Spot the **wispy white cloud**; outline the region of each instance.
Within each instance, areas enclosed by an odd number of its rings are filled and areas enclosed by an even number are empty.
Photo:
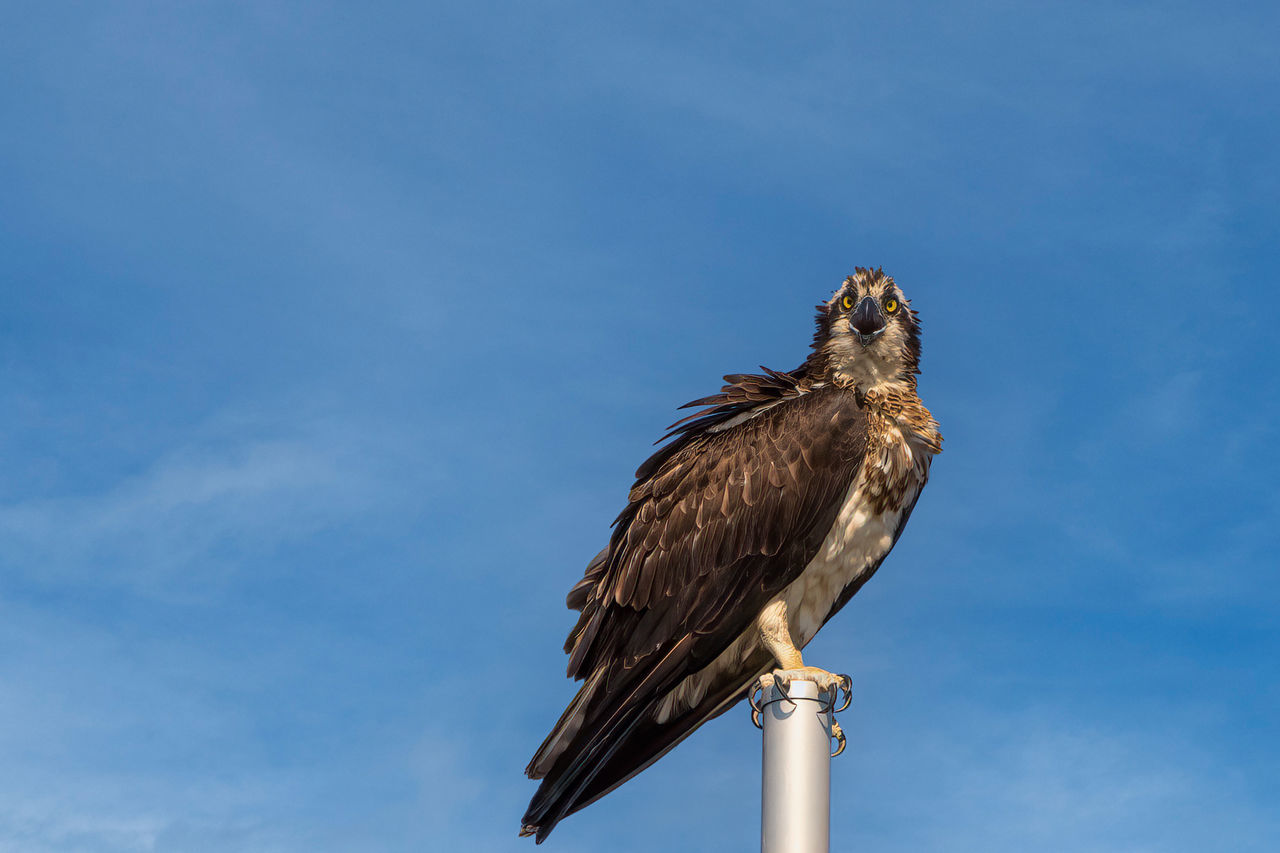
[[[23,764],[16,767],[27,777],[23,786],[4,786],[0,808],[0,847],[37,853],[68,853],[87,850],[96,853],[153,853],[159,851],[221,850],[302,851],[315,841],[309,835],[291,838],[281,819],[267,804],[315,795],[305,780],[267,771],[233,783],[187,778],[183,773],[104,773],[72,767],[55,776],[51,768]]]
[[[234,567],[237,559],[301,539],[367,511],[379,503],[394,499],[397,485],[384,476],[397,448],[384,429],[323,419],[275,422],[219,416],[181,445],[160,450],[155,456],[138,460],[139,473],[124,477],[97,492],[63,494],[0,505],[0,560],[13,573],[34,582],[122,585],[152,592],[200,589]]]
[[[935,727],[923,740],[899,739],[905,732],[889,721],[874,744],[859,744],[837,774],[837,784],[856,785],[851,801],[858,804],[837,817],[838,829],[877,849],[1121,851],[1188,849],[1263,849],[1262,840],[1280,829],[1275,816],[1252,802],[1241,779],[1197,748],[1179,727],[1186,719],[1154,719],[1146,730],[1125,729],[1060,710],[1001,711],[987,708]]]

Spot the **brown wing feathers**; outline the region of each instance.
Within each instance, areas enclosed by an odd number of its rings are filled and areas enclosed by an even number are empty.
[[[531,777],[544,779],[524,819],[526,829],[544,838],[556,821],[629,778],[719,710],[740,686],[731,680],[712,690],[699,706],[663,725],[654,721],[655,706],[683,678],[707,665],[747,628],[765,602],[803,570],[831,524],[841,496],[857,472],[866,446],[866,420],[852,394],[832,387],[811,387],[800,370],[791,374],[768,371],[764,376],[729,376],[721,393],[693,403],[709,407],[675,424],[667,437],[671,440],[640,467],[626,507],[617,518],[608,548],[592,560],[567,602],[582,613],[566,643],[570,676],[588,681],[527,768]]]

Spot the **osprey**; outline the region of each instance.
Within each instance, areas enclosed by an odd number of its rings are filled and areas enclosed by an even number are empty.
[[[720,392],[685,405],[706,407],[672,425],[668,443],[642,464],[606,548],[593,558],[566,601],[581,614],[565,645],[569,676],[584,683],[525,770],[530,778],[542,780],[522,820],[521,833],[542,842],[562,818],[592,803],[649,766],[706,722],[742,699],[757,676],[786,686],[793,679],[811,680],[830,690],[840,677],[803,663],[801,650],[874,573],[897,540],[917,500],[942,441],[936,422],[917,395],[920,351],[919,320],[893,279],[881,271],[858,268],[818,311],[812,351],[800,367],[788,373],[763,368],[764,375],[728,375]]]

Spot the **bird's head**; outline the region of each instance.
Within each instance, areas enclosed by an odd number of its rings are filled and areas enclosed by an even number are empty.
[[[916,313],[894,281],[880,270],[857,268],[855,273],[847,278],[827,303],[819,305],[811,360],[836,383],[857,387],[863,391],[885,383],[899,383],[914,387],[919,370],[920,348],[919,323]]]

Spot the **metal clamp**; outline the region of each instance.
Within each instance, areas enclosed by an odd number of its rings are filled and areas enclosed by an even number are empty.
[[[762,704],[758,703],[755,695],[759,693],[761,702],[765,697],[765,688],[760,677],[757,677],[748,688],[747,699],[751,709],[751,716],[753,724],[758,729],[763,730],[761,715],[763,710]]]
[[[838,722],[833,718],[831,724],[832,737],[836,738],[837,744],[835,750],[830,754],[832,758],[838,756],[845,750],[847,743],[846,737]]]
[[[831,715],[831,737],[836,740],[837,745],[831,756],[839,756],[847,747],[847,740],[842,728],[836,720],[834,715],[848,709],[852,701],[852,678],[846,674],[840,674],[838,683],[830,693],[822,693],[830,699],[822,710]],[[747,699],[751,709],[751,719],[756,728],[763,730],[762,717],[767,692],[760,676],[755,679],[748,688]],[[778,688],[784,699],[790,698],[784,689]],[[843,702],[839,702],[841,691],[845,692]]]

